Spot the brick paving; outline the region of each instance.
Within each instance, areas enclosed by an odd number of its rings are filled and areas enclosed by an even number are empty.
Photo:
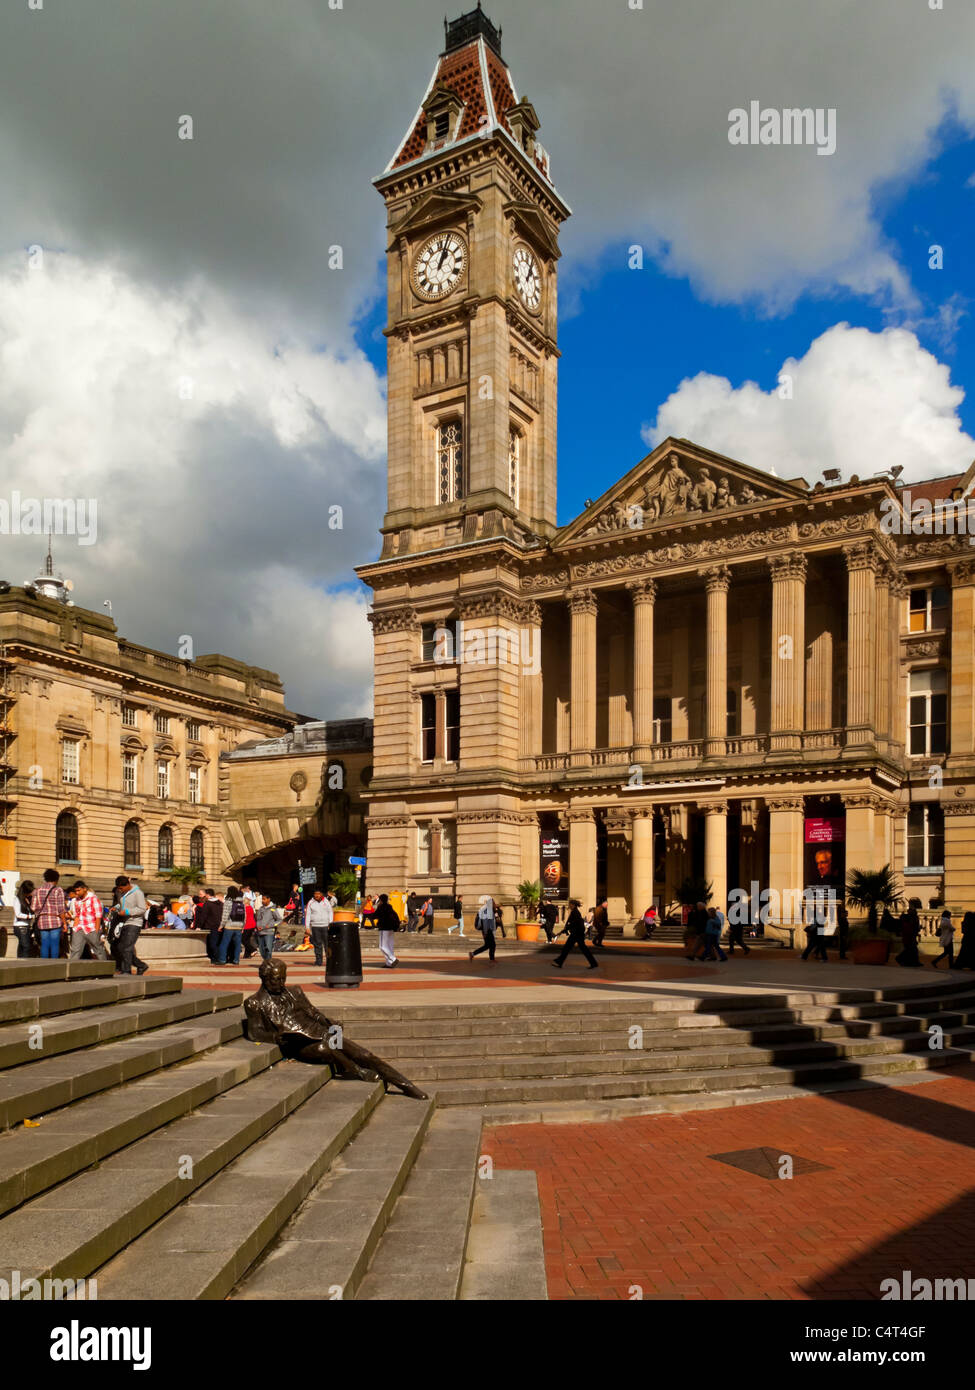
[[[732,1108],[586,1124],[508,1126],[486,1129],[483,1147],[500,1169],[533,1169],[538,1177],[549,1293],[552,1299],[629,1299],[638,1285],[644,1299],[879,1299],[881,1280],[910,1269],[916,1278],[975,1278],[975,1067],[966,1066],[925,1084],[841,1093]],[[711,1155],[765,1146],[826,1166],[790,1179],[770,1180],[717,1162]]]

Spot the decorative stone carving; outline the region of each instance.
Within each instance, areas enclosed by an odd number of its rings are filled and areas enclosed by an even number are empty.
[[[770,556],[768,562],[773,581],[798,579],[805,581],[807,573],[807,564],[805,556],[800,552],[790,552],[783,554]]]
[[[521,582],[522,589],[529,592],[538,590],[562,587],[570,582],[570,573],[568,569],[564,569],[557,572],[524,576]]]
[[[769,812],[781,811],[786,812],[804,812],[804,797],[787,797],[765,798],[765,805]]]
[[[937,657],[943,649],[943,644],[939,639],[913,638],[902,643],[902,654],[909,660]]]
[[[975,584],[975,560],[966,558],[950,567],[950,575],[952,586]]]
[[[685,514],[703,514],[771,500],[770,493],[755,490],[746,480],[736,493],[728,475],[716,474],[712,467],[692,465],[673,452],[653,470],[645,481],[623,497],[618,498],[598,516],[584,534],[588,536],[628,529],[636,529]]]
[[[574,614],[595,614],[597,610],[597,601],[591,589],[579,589],[571,592],[568,597],[569,610]]]
[[[419,619],[415,609],[411,607],[397,607],[386,609],[372,610],[367,615],[376,635],[405,631],[418,627]]]
[[[634,605],[646,603],[654,604],[657,594],[657,585],[653,579],[639,579],[629,582],[626,587],[631,594]]]
[[[379,816],[366,816],[366,823],[369,829],[407,828],[411,823],[411,817],[405,815]]]
[[[542,610],[541,605],[534,601],[529,601],[523,605],[522,621],[525,625],[532,626],[541,626],[542,620]]]
[[[537,817],[535,813],[518,812],[509,810],[458,811],[455,819],[458,824],[495,824],[500,823],[520,825],[532,825],[537,824]]]
[[[565,808],[560,813],[560,823],[565,826],[575,823],[592,823],[595,818],[594,808]]]
[[[496,592],[460,596],[458,603],[458,611],[463,621],[503,618],[519,623],[526,621],[524,605],[516,596]]]
[[[942,803],[942,807],[943,811],[946,816],[970,816],[975,817],[975,801],[956,801]]]
[[[702,571],[702,575],[705,580],[705,587],[708,592],[727,592],[730,587],[731,577],[731,571],[727,565],[717,565]]]
[[[607,834],[614,835],[627,834],[631,829],[635,812],[629,808],[618,808],[614,807],[604,810],[603,819]]]
[[[869,541],[861,541],[842,547],[848,571],[869,570],[876,572],[881,562],[881,558],[874,544]]]
[[[843,518],[833,518],[823,521],[802,523],[798,528],[798,533],[801,539],[814,538],[826,538],[846,534],[860,532],[868,528],[869,524],[868,519],[857,515]]]

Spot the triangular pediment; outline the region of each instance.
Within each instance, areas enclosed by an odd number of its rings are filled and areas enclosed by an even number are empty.
[[[480,210],[481,202],[476,196],[437,191],[432,191],[420,199],[392,229],[393,240],[409,233],[421,231],[440,223],[452,222],[465,225],[468,212]]]
[[[551,259],[556,260],[561,256],[556,236],[544,218],[532,203],[518,200],[513,200],[504,205],[504,213],[512,219],[518,229],[540,250]]]
[[[560,530],[553,543],[554,548],[613,532],[684,526],[699,520],[728,517],[773,504],[808,500],[810,493],[801,481],[784,481],[765,472],[681,439],[668,438],[582,513]]]

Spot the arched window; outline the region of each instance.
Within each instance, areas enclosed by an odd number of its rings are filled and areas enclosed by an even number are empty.
[[[69,811],[63,811],[58,815],[56,823],[56,857],[59,862],[78,862],[79,858],[78,847],[78,824],[76,815]]]
[[[203,871],[205,867],[204,844],[204,837],[201,829],[197,828],[191,832],[189,843],[189,849],[190,867]]]
[[[159,870],[171,869],[174,865],[174,853],[173,832],[171,826],[163,826],[160,830],[158,836],[158,849],[157,862]]]
[[[127,823],[124,830],[124,867],[129,868],[141,867],[141,835],[138,823],[134,820]]]
[[[449,503],[464,497],[464,454],[463,423],[458,419],[451,419],[440,424],[437,431],[437,447],[439,494],[439,500],[441,504]]]

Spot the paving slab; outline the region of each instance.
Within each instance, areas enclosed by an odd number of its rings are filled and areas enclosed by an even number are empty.
[[[533,1171],[495,1170],[491,1178],[479,1181],[476,1188],[467,1253],[459,1296],[462,1301],[542,1301],[548,1298],[542,1225],[537,1178]]]

